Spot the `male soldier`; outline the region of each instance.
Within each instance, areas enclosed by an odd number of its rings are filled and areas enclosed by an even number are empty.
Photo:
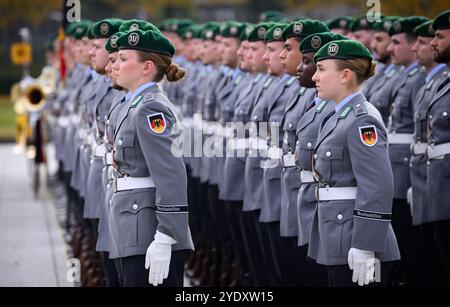
[[[418,256],[420,250],[416,244],[417,234],[412,227],[412,219],[410,209],[406,201],[406,192],[410,185],[409,169],[410,149],[414,127],[413,121],[414,103],[417,93],[425,82],[425,73],[416,61],[412,49],[417,37],[413,33],[415,27],[428,20],[427,18],[414,16],[399,19],[393,23],[389,31],[391,42],[387,50],[392,53],[393,64],[402,65],[406,67],[401,73],[401,77],[393,92],[392,105],[388,127],[389,152],[394,178],[394,198],[392,210],[392,224],[397,237],[402,259],[401,262],[405,279],[408,284],[414,285],[420,282]]]
[[[351,17],[346,16],[343,16],[332,19],[326,23],[331,32],[343,35],[347,35],[350,31],[350,26],[353,20]]]
[[[362,90],[363,93],[368,100],[372,102],[371,98],[374,93],[380,89],[395,72],[396,66],[392,64],[391,53],[387,51],[387,49],[391,40],[388,31],[394,21],[399,18],[394,16],[390,16],[385,18],[380,22],[375,22],[373,25],[374,34],[370,46],[373,51],[374,57],[377,62],[376,70],[376,74],[365,82],[363,83]],[[388,111],[389,105],[381,106],[383,105],[375,105],[382,115],[385,125],[387,125],[389,110]]]
[[[442,63],[438,63],[433,60],[433,51],[430,43],[434,36],[434,31],[432,25],[433,21],[428,21],[415,28],[414,33],[418,38],[412,49],[415,54],[418,64],[424,67],[427,74],[426,83],[419,91],[415,100],[414,123],[414,142],[411,147],[410,175],[412,187],[408,190],[409,196],[412,196],[411,204],[412,208],[412,222],[415,228],[419,228],[421,249],[427,252],[422,254],[422,262],[428,264],[423,272],[421,283],[425,285],[439,285],[446,279],[440,264],[434,239],[434,230],[427,214],[427,164],[426,150],[427,146],[427,111],[429,102],[435,97],[438,86],[447,76],[448,72],[448,68],[446,64]]]
[[[370,45],[373,37],[374,31],[372,27],[374,23],[368,20],[366,15],[357,18],[353,20],[350,26],[350,29],[352,38],[360,42],[364,45],[370,50]]]
[[[430,102],[427,112],[428,121],[427,126],[428,143],[427,156],[429,160],[429,164],[427,170],[427,187],[428,195],[427,212],[431,216],[430,221],[434,223],[435,239],[436,245],[438,249],[439,258],[447,278],[447,286],[450,282],[450,207],[449,202],[450,196],[449,192],[450,180],[449,172],[450,168],[450,129],[449,125],[450,103],[450,78],[447,74],[447,77],[438,87],[436,94]],[[433,23],[433,29],[435,32],[435,37],[431,43],[433,50],[433,57],[435,62],[444,63],[450,68],[450,10],[447,10],[436,17]]]

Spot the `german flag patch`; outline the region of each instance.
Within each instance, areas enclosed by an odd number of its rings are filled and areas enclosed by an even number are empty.
[[[376,144],[378,139],[376,129],[377,128],[373,125],[369,126],[359,127],[360,137],[361,141],[367,146],[371,147],[375,145]]]
[[[166,121],[163,113],[157,113],[155,114],[149,115],[147,116],[150,128],[152,131],[158,134],[162,134],[165,131],[166,127]]]

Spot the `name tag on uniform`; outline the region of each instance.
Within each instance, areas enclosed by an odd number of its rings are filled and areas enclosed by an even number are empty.
[[[288,154],[283,155],[282,162],[284,167],[291,167],[296,165],[295,162],[295,155],[290,153]]]

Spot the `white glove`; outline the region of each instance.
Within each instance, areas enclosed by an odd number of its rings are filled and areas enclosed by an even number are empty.
[[[153,241],[148,248],[146,253],[145,268],[148,269],[150,268],[149,273],[149,283],[155,286],[162,284],[164,279],[168,278],[171,257],[172,247],[173,244],[177,243],[177,241],[165,234],[158,231],[157,230]]]
[[[348,255],[348,263],[350,268],[353,272],[352,280],[355,284],[357,281],[359,286],[368,285],[369,283],[374,281],[375,267],[375,253],[372,251],[367,251],[354,248],[350,248]]]

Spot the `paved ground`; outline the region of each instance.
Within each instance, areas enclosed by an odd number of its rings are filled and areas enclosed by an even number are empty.
[[[0,286],[29,286],[33,287],[48,286],[52,287],[63,286],[70,286],[66,279],[66,246],[63,239],[63,233],[57,222],[55,208],[51,202],[48,194],[45,190],[40,192],[40,197],[35,201],[33,194],[29,167],[24,154],[13,154],[13,145],[5,144],[0,144],[0,273]]]

